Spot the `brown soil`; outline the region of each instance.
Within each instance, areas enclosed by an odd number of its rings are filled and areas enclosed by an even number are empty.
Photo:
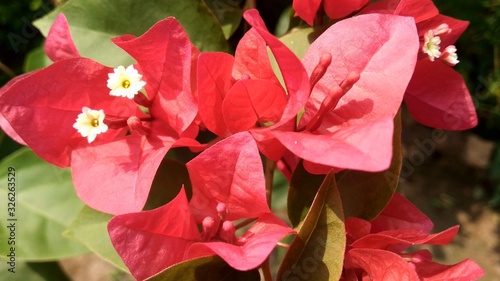
[[[470,257],[485,270],[486,274],[479,280],[499,280],[500,272],[500,213],[492,209],[486,203],[489,198],[485,196],[484,184],[486,177],[486,170],[495,144],[491,141],[487,141],[470,132],[459,132],[443,131],[442,137],[432,139],[441,132],[420,125],[413,121],[406,111],[403,117],[403,141],[405,161],[407,172],[400,185],[400,192],[431,218],[435,225],[434,232],[438,232],[457,224],[461,226],[459,233],[451,244],[444,246],[433,246],[428,248],[434,253],[436,261],[448,264],[453,264]],[[423,161],[418,157],[425,156]]]

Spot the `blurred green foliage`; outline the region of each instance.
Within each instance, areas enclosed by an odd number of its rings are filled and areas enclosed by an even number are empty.
[[[0,85],[5,84],[11,77],[13,73],[17,75],[22,73],[22,66],[26,53],[32,49],[39,46],[43,40],[43,38],[38,31],[31,23],[34,20],[41,17],[52,10],[54,5],[51,1],[45,0],[18,0],[14,1],[4,1],[0,2],[0,61],[3,65],[0,71]]]

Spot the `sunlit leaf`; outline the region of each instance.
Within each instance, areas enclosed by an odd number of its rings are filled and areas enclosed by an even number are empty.
[[[241,22],[243,11],[240,7],[240,4],[245,0],[203,0],[208,6],[216,17],[220,23],[223,32],[226,39],[230,38],[231,36],[236,30]]]
[[[307,27],[305,28],[297,28],[293,29],[288,33],[280,37],[280,41],[286,45],[290,50],[292,50],[294,54],[296,54],[298,58],[302,59],[310,45],[314,40],[322,34],[326,27]]]
[[[320,281],[333,280],[338,280],[342,272],[343,261],[346,239],[343,221],[344,217],[342,209],[342,203],[336,186],[334,174],[329,173],[321,185],[305,218],[301,223],[297,236],[293,240],[278,272],[278,280],[284,280],[284,278],[305,278],[308,280],[316,280]]]
[[[89,249],[118,268],[126,272],[129,271],[113,247],[107,231],[107,223],[112,217],[111,215],[102,213],[94,210],[87,206],[84,206],[76,218],[66,230],[64,233],[65,236],[78,241],[83,244]]]
[[[0,198],[4,198],[4,209],[0,214],[0,236],[4,239],[0,248],[0,259],[4,260],[11,251],[11,247],[15,248],[16,258],[20,260],[39,261],[54,260],[87,252],[86,248],[76,243],[63,237],[62,233],[76,215],[83,204],[76,195],[73,187],[69,170],[65,169],[60,169],[45,162],[39,158],[28,148],[23,148],[5,158],[0,164],[0,182],[4,183],[4,188],[0,189]],[[14,237],[8,246],[7,237]]]
[[[261,280],[258,270],[245,271],[238,271],[232,268],[219,257],[217,256],[209,256],[195,259],[180,263],[170,267],[147,280],[154,281],[171,281],[169,280],[184,281],[202,280],[210,281],[230,281],[234,280],[249,281]]]
[[[35,26],[46,36],[58,13],[63,12],[67,17],[71,33],[78,50],[82,56],[91,58],[108,66],[125,65],[134,62],[125,52],[113,44],[110,39],[124,34],[141,35],[157,22],[169,16],[175,16],[186,30],[194,44],[203,51],[225,51],[227,47],[223,33],[215,16],[211,14],[207,6],[200,0],[187,0],[183,1],[169,0],[163,0],[159,1],[151,0],[142,1],[124,0],[113,1],[109,0],[71,0],[51,13],[35,22]]]

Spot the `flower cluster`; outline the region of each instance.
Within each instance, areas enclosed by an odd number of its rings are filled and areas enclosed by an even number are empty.
[[[370,222],[353,217],[346,219],[345,223],[347,239],[344,268],[342,280],[361,280],[366,276],[370,276],[374,280],[399,280],[404,277],[408,280],[474,280],[482,277],[482,270],[472,261],[468,259],[454,265],[443,265],[432,261],[432,254],[427,250],[420,250],[412,252],[406,252],[410,246],[423,244],[436,245],[449,244],[458,231],[458,225],[436,234],[428,234],[433,227],[432,222],[409,202],[396,192],[386,207],[375,219]]]
[[[274,214],[271,208],[273,162],[286,174],[293,175],[298,165],[303,165],[306,174],[319,175],[347,170],[381,172],[390,168],[393,158],[394,120],[404,99],[416,120],[426,125],[447,129],[465,129],[476,125],[476,115],[462,78],[451,68],[458,60],[454,43],[468,23],[440,15],[430,0],[382,1],[370,5],[367,1],[296,1],[292,4],[298,15],[311,25],[321,5],[330,19],[342,19],[324,31],[309,47],[302,60],[270,33],[256,10],[248,10],[243,14],[250,27],[239,42],[234,55],[220,52],[201,52],[195,47],[178,21],[171,17],[157,23],[141,36],[123,35],[112,40],[137,62],[127,66],[108,67],[80,55],[72,40],[66,19],[61,13],[56,20],[46,41],[46,53],[55,62],[48,67],[15,78],[0,90],[0,126],[14,139],[28,146],[44,160],[59,167],[70,167],[77,195],[90,207],[116,216],[108,223],[108,230],[114,247],[136,279],[146,279],[182,262],[209,256],[218,256],[238,272],[260,268],[281,239],[297,232]],[[456,227],[430,236],[427,219],[411,224],[411,215],[422,217],[410,204],[396,194],[385,210],[372,222],[350,216],[344,222],[346,238],[342,280],[394,280],[382,276],[389,270],[407,276],[409,281],[424,278],[451,278],[460,273],[469,278],[478,278],[483,272],[471,260],[449,267],[433,263],[428,252],[402,253],[409,245],[426,243],[445,244],[452,240]],[[173,187],[159,180],[162,163],[171,158],[166,154],[180,147],[189,148],[193,157],[181,164],[189,175],[182,185]],[[151,210],[145,210],[153,183],[159,181],[174,195],[165,203]],[[409,210],[408,217],[395,221],[395,216]],[[213,135],[211,141],[201,141],[200,135]],[[360,15],[345,18],[361,10]],[[418,2],[421,8],[413,9]]]

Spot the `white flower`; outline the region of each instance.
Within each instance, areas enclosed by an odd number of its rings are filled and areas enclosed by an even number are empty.
[[[145,86],[146,82],[142,81],[142,75],[131,65],[126,68],[123,66],[119,66],[115,68],[113,73],[108,73],[107,87],[111,90],[109,95],[116,96],[126,97],[132,100],[136,94]]]
[[[424,43],[422,49],[423,53],[427,54],[432,62],[435,58],[439,58],[441,56],[441,52],[439,51],[440,47],[439,45],[441,42],[441,40],[439,36],[435,36],[433,30],[429,30],[424,36]]]
[[[78,116],[73,126],[83,137],[87,137],[89,143],[93,142],[98,134],[106,132],[108,130],[108,126],[104,122],[105,115],[103,110],[93,110],[87,107],[83,107],[82,112]]]
[[[445,62],[452,66],[454,66],[459,63],[456,46],[452,45],[449,45],[451,46],[446,47],[442,58]]]

